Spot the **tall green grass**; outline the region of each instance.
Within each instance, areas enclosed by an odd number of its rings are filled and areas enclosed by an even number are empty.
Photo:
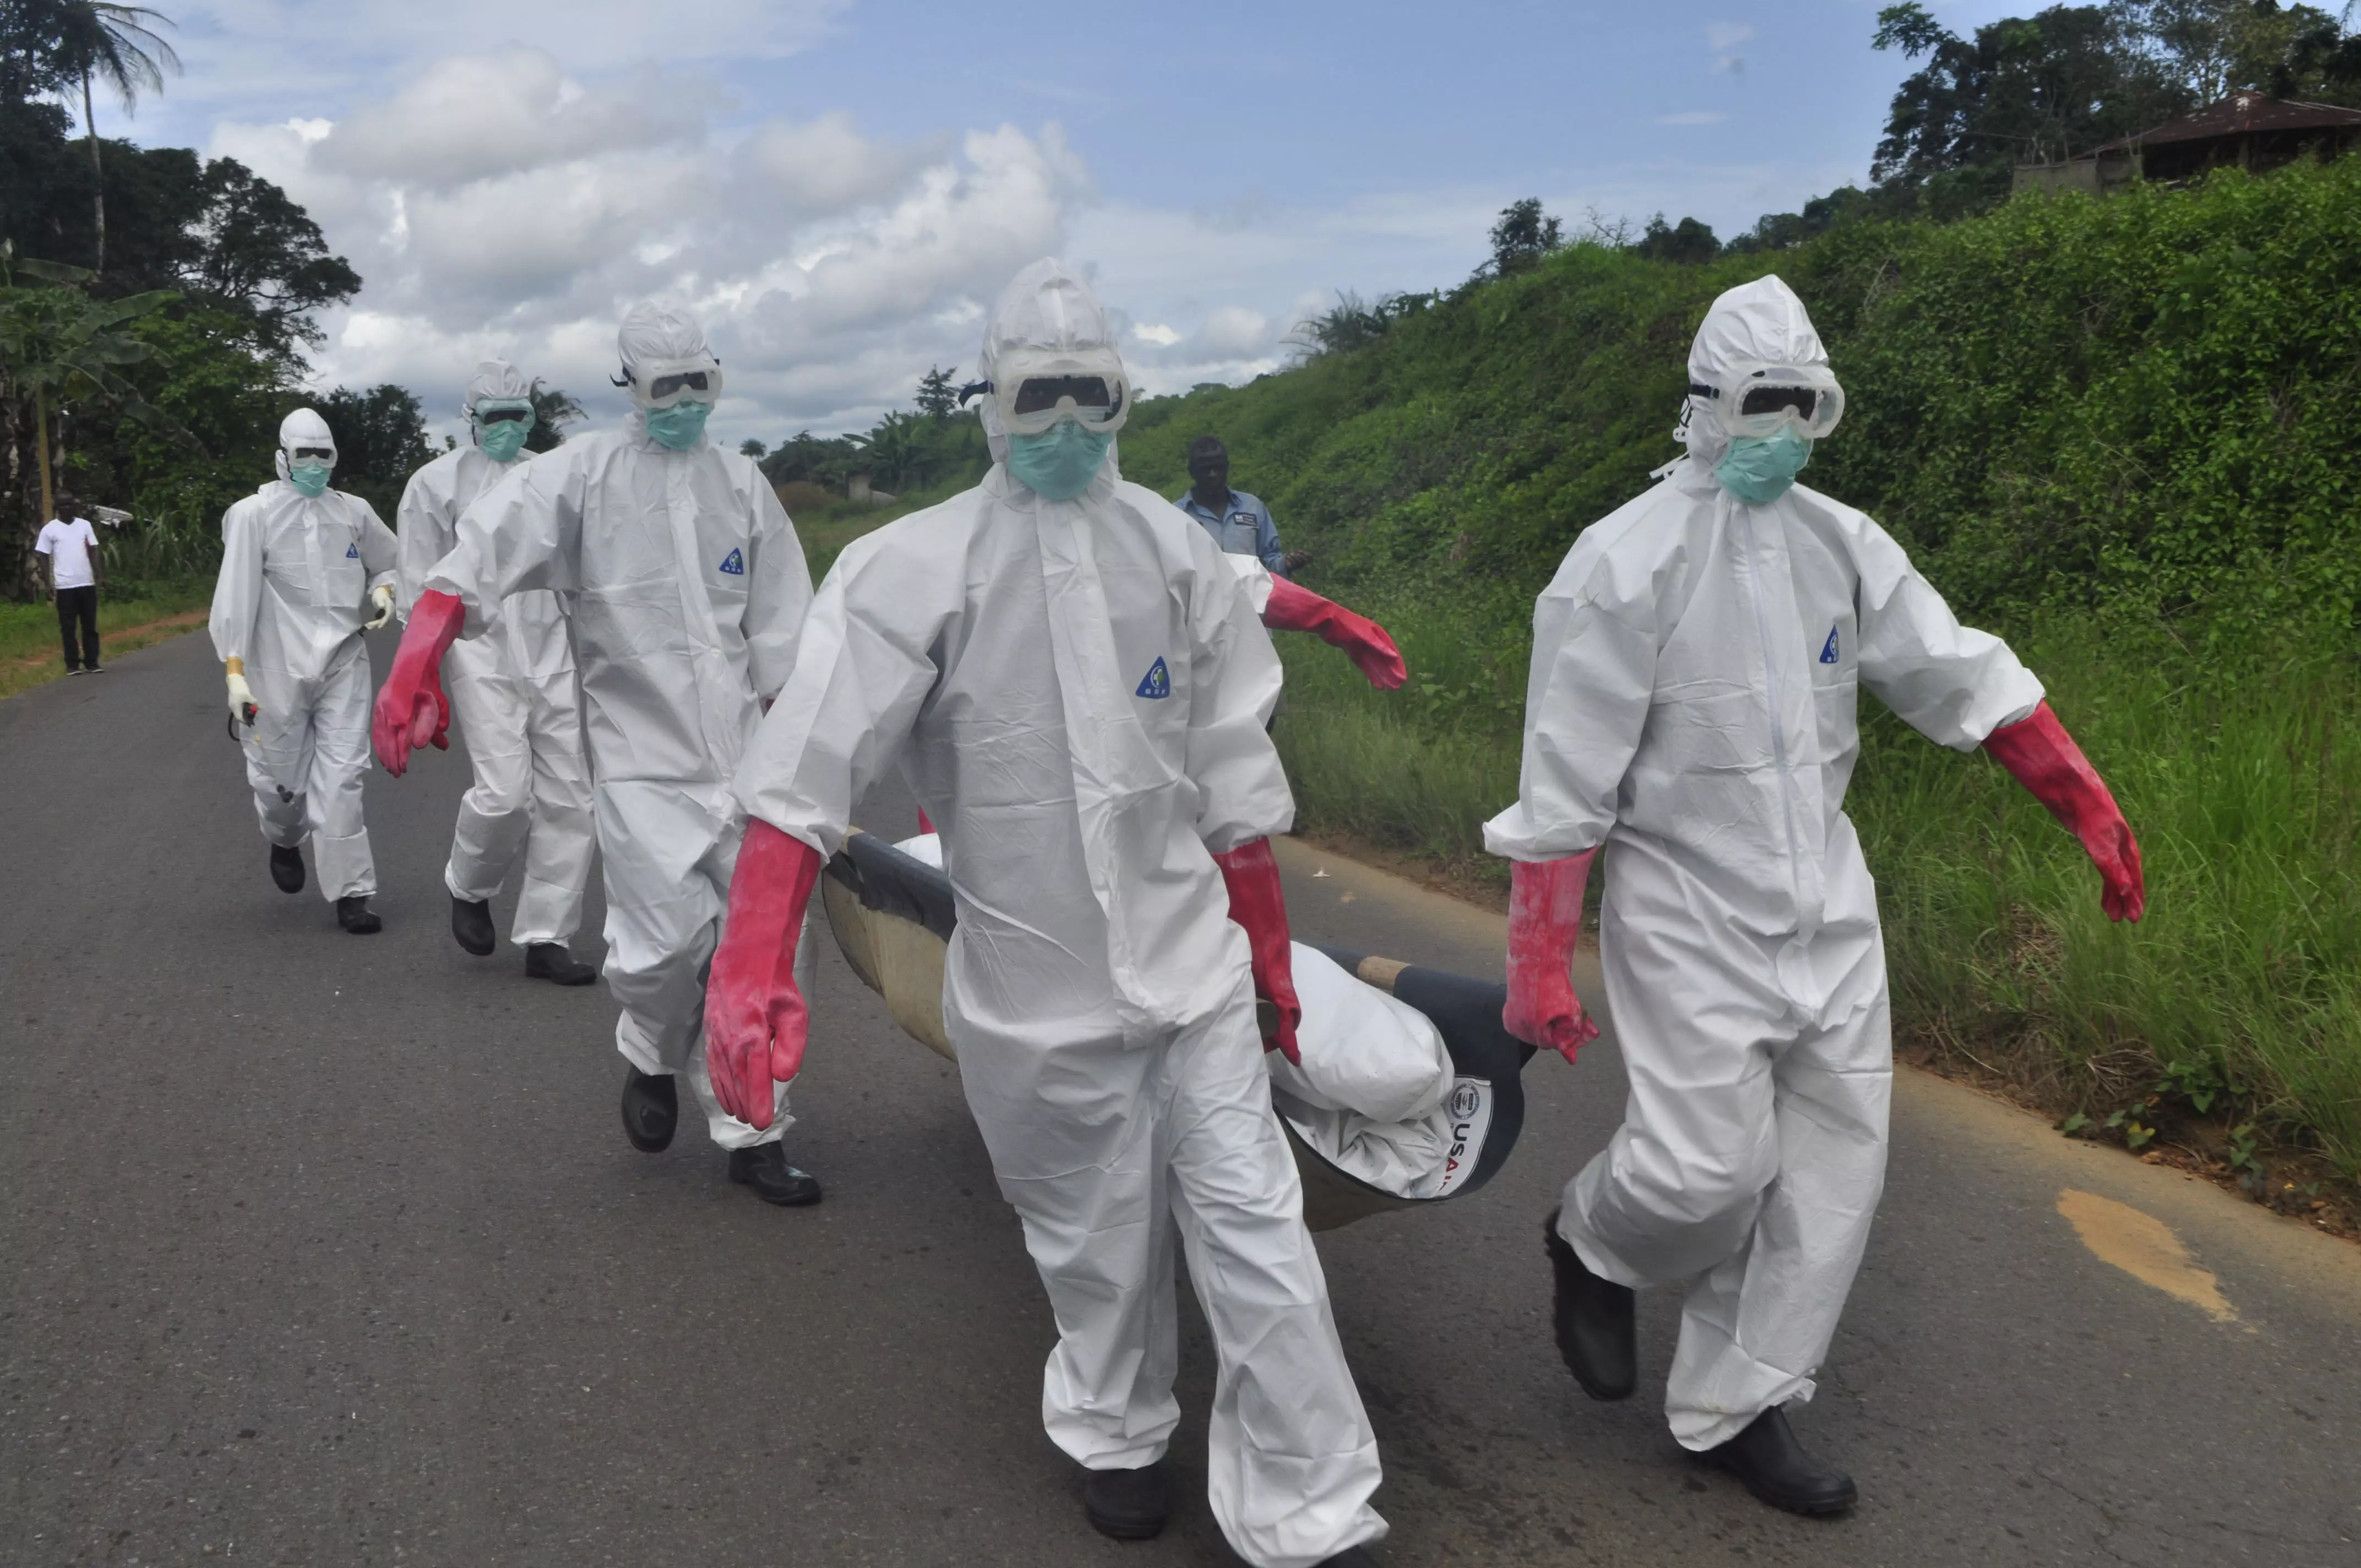
[[[2332,641],[2294,638],[2233,656],[2185,647],[2151,623],[2112,628],[2060,615],[2012,640],[2121,802],[2143,848],[2149,912],[2139,927],[2114,927],[2099,911],[2099,882],[2075,841],[1992,760],[1936,748],[1864,697],[1863,753],[1848,801],[1878,883],[1900,1028],[2004,1069],[2059,1105],[2098,1112],[2129,1103],[2166,1079],[2188,1091],[2244,1091],[2238,1105],[2361,1172],[2361,674]],[[1467,864],[1482,864],[1481,824],[1516,795],[1518,733],[1494,668],[1476,663],[1444,624],[1410,613],[1389,622],[1414,670],[1410,691],[1374,693],[1339,655],[1303,638],[1282,639],[1290,685],[1276,736],[1296,789],[1301,827]]]

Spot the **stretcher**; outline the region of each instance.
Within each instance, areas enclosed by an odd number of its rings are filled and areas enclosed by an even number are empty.
[[[1449,1099],[1452,1178],[1444,1192],[1430,1198],[1407,1198],[1364,1181],[1324,1157],[1280,1115],[1303,1182],[1306,1223],[1314,1231],[1334,1229],[1373,1214],[1460,1199],[1484,1187],[1505,1164],[1521,1132],[1525,1108],[1520,1077],[1535,1048],[1514,1039],[1500,1025],[1505,986],[1442,970],[1323,946],[1319,949],[1361,981],[1416,1009],[1433,1024],[1451,1059],[1455,1080]],[[948,874],[873,835],[855,829],[829,862],[821,883],[823,906],[840,948],[855,974],[884,999],[895,1022],[911,1037],[955,1063],[958,1056],[944,1026],[941,1002],[947,950],[958,916]]]

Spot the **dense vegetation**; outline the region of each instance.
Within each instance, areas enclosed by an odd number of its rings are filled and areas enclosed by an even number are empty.
[[[1123,440],[1127,475],[1179,493],[1188,437],[1223,435],[1239,483],[1269,499],[1290,541],[1318,552],[1312,584],[1394,626],[1415,669],[1408,692],[1381,697],[1321,649],[1290,647],[1290,713],[1281,730],[1307,825],[1479,864],[1481,821],[1513,795],[1531,599],[1580,530],[1640,490],[1669,458],[1689,337],[1719,291],[1774,269],[1805,295],[1850,393],[1847,423],[1818,450],[1806,481],[1878,515],[1965,616],[2015,638],[2123,801],[2147,850],[2151,915],[2136,932],[2108,928],[2076,847],[1990,763],[1938,751],[1877,714],[1852,798],[1888,907],[1897,984],[1910,1025],[2102,1104],[2162,1082],[2235,1085],[2353,1164],[2361,1141],[2361,532],[2347,477],[2361,462],[2361,427],[2342,416],[2361,367],[2361,159],[2105,200],[2028,197],[1959,224],[1858,222],[1784,252],[1685,266],[1585,243],[1398,318],[1361,346],[1250,384],[1145,403]]]

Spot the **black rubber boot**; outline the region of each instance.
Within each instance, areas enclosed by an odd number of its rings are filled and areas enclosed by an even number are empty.
[[[1629,1398],[1637,1387],[1635,1291],[1595,1275],[1558,1233],[1558,1212],[1554,1211],[1545,1223],[1545,1245],[1554,1275],[1554,1335],[1562,1357],[1586,1392],[1601,1401]]]
[[[269,869],[273,883],[281,892],[290,894],[300,894],[306,885],[305,865],[300,848],[271,846],[269,852]]]
[[[337,922],[346,933],[357,935],[375,934],[382,929],[382,918],[369,907],[368,895],[339,897],[335,902]]]
[[[1144,1540],[1155,1537],[1165,1528],[1170,1511],[1170,1492],[1165,1464],[1160,1461],[1143,1467],[1129,1469],[1084,1470],[1082,1493],[1088,1522],[1101,1533],[1115,1540]]]
[[[590,984],[598,976],[596,967],[575,958],[565,945],[556,943],[533,943],[527,946],[524,970],[528,978],[544,980],[559,985],[572,987]]]
[[[475,956],[487,956],[493,952],[496,945],[496,935],[489,902],[466,900],[454,895],[451,902],[451,920],[453,936],[461,948]]]
[[[1701,1455],[1738,1478],[1757,1498],[1775,1508],[1811,1518],[1839,1514],[1854,1507],[1858,1494],[1854,1481],[1844,1472],[1808,1454],[1796,1440],[1782,1409],[1774,1407],[1760,1415],[1736,1437]]]
[[[629,1068],[621,1099],[621,1113],[624,1130],[632,1146],[642,1153],[658,1154],[669,1146],[677,1125],[678,1111],[675,1080],[672,1075],[652,1076]]]
[[[776,1140],[752,1147],[731,1150],[729,1161],[729,1179],[734,1183],[752,1186],[763,1201],[780,1206],[806,1206],[818,1202],[824,1194],[817,1178],[786,1162],[782,1143]]]

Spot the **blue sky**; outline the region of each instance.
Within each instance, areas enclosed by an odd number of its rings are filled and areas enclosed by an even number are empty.
[[[333,7],[277,0],[164,1],[190,70],[130,120],[102,108],[103,129],[236,155],[293,191],[368,280],[359,300],[326,318],[324,381],[402,380],[442,415],[476,356],[498,351],[574,389],[598,388],[620,309],[640,294],[670,295],[700,313],[733,375],[719,425],[729,437],[858,427],[899,401],[928,364],[971,361],[984,306],[1023,259],[1054,251],[1088,269],[1127,328],[1126,355],[1150,391],[1250,376],[1284,362],[1291,324],[1345,288],[1366,294],[1452,284],[1482,259],[1489,220],[1507,201],[1535,194],[1570,221],[1697,214],[1726,236],[1864,172],[1905,60],[1871,49],[1875,0],[1791,0],[1785,5],[1250,4],[954,7],[900,0],[712,0],[686,10],[606,0],[345,0]],[[1936,5],[1960,31],[2023,6]]]

